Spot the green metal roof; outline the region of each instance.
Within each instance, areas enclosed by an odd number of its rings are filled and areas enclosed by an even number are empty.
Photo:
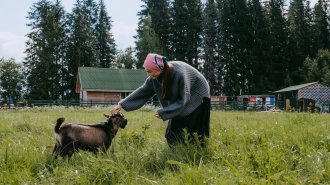
[[[319,82],[312,82],[310,83],[309,83],[298,85],[287,87],[283,89],[276,91],[272,92],[275,93],[284,92],[298,90],[317,83]]]
[[[135,90],[143,84],[147,77],[146,71],[143,69],[114,69],[106,68],[84,67],[80,67],[78,70],[81,86],[82,89],[87,89],[110,90]]]

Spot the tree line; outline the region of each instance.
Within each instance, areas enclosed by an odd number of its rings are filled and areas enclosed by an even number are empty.
[[[330,46],[329,31],[329,1],[319,0],[312,8],[309,1],[303,0],[293,0],[289,1],[279,0],[268,0],[264,1],[254,0],[207,0],[203,1],[197,0],[144,0],[145,4],[144,8],[139,14],[140,18],[139,35],[144,35],[148,33],[153,38],[152,42],[161,47],[156,49],[171,59],[182,60],[198,68],[200,60],[204,62],[203,68],[199,68],[209,82],[212,95],[225,95],[232,97],[242,94],[265,94],[289,86],[313,81],[317,81],[329,85],[329,69],[330,63],[328,51]],[[136,57],[141,64],[147,52],[153,51],[155,47],[143,47],[143,37],[135,43],[139,49]],[[144,40],[151,39],[145,36]]]
[[[78,67],[101,67],[105,68],[122,66],[141,69],[145,58],[148,53],[157,53],[166,56],[168,60],[178,60],[186,62],[200,71],[210,83],[211,95],[219,96],[224,95],[232,97],[242,94],[265,94],[288,86],[315,81],[330,85],[330,65],[329,0],[320,0],[312,7],[309,1],[303,0],[268,0],[264,1],[254,0],[141,0],[144,4],[137,14],[139,18],[135,40],[135,47],[128,48],[124,51],[117,51],[115,41],[111,32],[112,24],[103,0],[97,3],[93,0],[77,0],[70,13],[65,12],[59,0],[40,0],[32,5],[27,17],[30,21],[27,25],[32,31],[27,34],[28,40],[26,44],[26,57],[21,66],[10,65],[16,61],[0,59],[1,70],[0,84],[2,96],[22,97],[23,90],[25,99],[41,99],[45,100],[64,99],[78,99],[75,89]],[[6,71],[12,68],[24,70],[24,76],[15,75],[16,79],[15,93],[8,89]]]

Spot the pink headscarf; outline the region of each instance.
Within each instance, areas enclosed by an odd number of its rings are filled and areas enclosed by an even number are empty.
[[[151,71],[160,71],[164,69],[164,65],[165,66],[167,65],[166,58],[166,57],[160,55],[154,54],[148,54],[145,61],[144,62],[143,67],[148,70]]]

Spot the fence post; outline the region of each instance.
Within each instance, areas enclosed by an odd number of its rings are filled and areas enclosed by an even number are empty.
[[[290,108],[290,99],[286,99],[286,111],[289,112]]]

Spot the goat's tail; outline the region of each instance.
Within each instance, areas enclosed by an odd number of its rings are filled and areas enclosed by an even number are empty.
[[[59,133],[59,130],[62,123],[64,122],[65,118],[59,118],[58,117],[57,122],[54,129],[55,131],[55,133]]]

